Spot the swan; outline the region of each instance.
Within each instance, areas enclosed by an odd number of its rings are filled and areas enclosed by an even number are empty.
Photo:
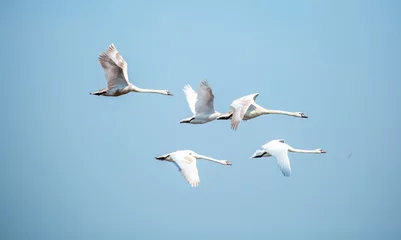
[[[193,116],[188,118],[182,119],[179,123],[203,124],[214,120],[222,114],[215,111],[213,102],[214,98],[211,87],[207,81],[203,81],[199,84],[197,93],[194,91],[190,85],[186,85],[183,90],[186,96],[187,101]]]
[[[91,93],[91,95],[114,96],[114,97],[126,94],[130,92],[155,93],[173,96],[168,90],[161,90],[143,89],[136,86],[129,82],[127,70],[127,64],[119,53],[113,43],[108,48],[106,52],[102,52],[99,56],[99,61],[105,72],[107,83],[107,88],[102,89],[98,91]]]
[[[273,140],[269,142],[262,146],[263,150],[258,150],[253,154],[251,158],[257,158],[274,156],[279,167],[284,176],[288,177],[291,175],[291,171],[290,162],[288,156],[288,152],[307,153],[317,154],[326,153],[326,151],[322,149],[308,150],[296,149],[292,147],[285,143],[283,139]]]
[[[218,163],[224,165],[232,165],[232,163],[226,160],[217,160],[206,156],[200,155],[190,150],[182,150],[159,156],[154,158],[161,161],[167,160],[166,161],[172,162],[176,165],[190,185],[193,187],[197,187],[200,183],[198,172],[196,165],[196,159],[203,159]]]
[[[224,120],[231,119],[231,127],[234,131],[239,127],[241,120],[247,120],[255,118],[261,115],[268,114],[278,114],[285,115],[302,118],[309,118],[304,113],[300,112],[289,112],[280,110],[276,110],[266,109],[256,104],[255,100],[259,94],[255,93],[234,100],[230,106],[230,110],[228,113],[222,114],[216,120]]]

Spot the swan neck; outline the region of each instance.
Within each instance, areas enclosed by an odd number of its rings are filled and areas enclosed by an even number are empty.
[[[199,158],[210,161],[218,163],[224,165],[224,161],[219,160],[209,157],[201,155],[198,155],[197,158]]]
[[[165,92],[161,90],[147,89],[140,88],[136,87],[134,87],[133,86],[132,91],[136,92],[149,93],[165,94]]]
[[[288,149],[289,152],[302,153],[321,153],[315,150],[308,150],[298,149],[290,147]]]
[[[297,116],[296,113],[280,110],[264,109],[263,108],[263,113],[266,114],[275,114],[284,115],[293,116]]]

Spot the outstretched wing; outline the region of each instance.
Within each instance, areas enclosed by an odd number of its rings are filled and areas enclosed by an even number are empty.
[[[233,112],[232,118],[231,121],[231,127],[234,131],[235,130],[239,127],[240,123],[248,109],[255,101],[256,97],[260,94],[256,93],[255,94],[251,94],[240,98],[233,101],[230,107]]]
[[[197,187],[198,186],[200,181],[199,178],[198,171],[196,165],[196,158],[193,157],[186,153],[178,153],[171,156],[173,158],[174,162],[190,185],[193,187]]]
[[[128,65],[116,48],[113,43],[109,46],[109,47],[106,53],[115,63],[118,66],[122,69],[124,76],[126,81],[129,82],[127,70]]]
[[[278,165],[279,169],[280,169],[284,176],[289,177],[291,174],[291,170],[290,163],[288,155],[288,152],[282,152],[279,154],[275,155],[276,161]]]
[[[197,95],[197,100],[195,104],[195,109],[196,115],[207,114],[211,114],[215,112],[214,107],[213,100],[214,102],[214,96],[212,92],[211,88],[208,82],[206,81],[202,81],[199,86],[198,88]]]
[[[279,168],[283,174],[284,176],[289,177],[291,174],[291,168],[289,159],[288,154],[288,145],[282,142],[283,140],[279,139],[281,140],[273,140],[263,146],[266,152],[267,152],[276,158],[276,162],[277,162]]]
[[[99,61],[105,72],[106,78],[108,85],[108,90],[117,87],[124,87],[128,85],[127,64],[117,51],[113,44],[111,44],[105,54],[104,52],[99,55]]]
[[[192,113],[195,115],[195,106],[197,99],[197,94],[192,88],[190,85],[186,85],[183,90],[186,96],[187,101]]]

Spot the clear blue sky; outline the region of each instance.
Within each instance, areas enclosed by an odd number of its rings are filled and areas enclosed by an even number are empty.
[[[339,1],[103,1],[67,1],[57,3],[42,1],[4,1],[0,4],[2,92],[0,96],[2,106],[0,180],[0,239],[176,239],[401,239],[401,187],[399,147],[401,107],[401,1]],[[237,132],[231,131],[227,121],[217,121],[202,125],[179,125],[178,120],[191,116],[182,89],[186,83],[195,87],[207,77],[215,95],[215,109],[224,113],[233,99],[259,91],[258,103],[267,108],[306,112],[310,119],[301,119],[282,116],[263,116],[242,124]],[[128,63],[129,79],[140,87],[171,90],[175,97],[147,94],[131,94],[116,98],[97,97],[87,94],[106,86],[105,75],[96,57],[113,42]],[[190,188],[173,164],[156,161],[153,157],[180,149],[191,149],[201,154],[232,161],[232,168],[205,161],[198,161],[201,183],[198,188]],[[329,152],[325,155],[290,154],[293,176],[284,179],[273,158],[248,159],[265,142],[282,137],[294,147],[310,149],[323,148]]]

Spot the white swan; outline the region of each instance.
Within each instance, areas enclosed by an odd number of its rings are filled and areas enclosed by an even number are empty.
[[[305,150],[297,149],[293,148],[284,142],[285,141],[281,139],[279,140],[273,140],[269,142],[262,146],[263,150],[258,150],[253,154],[251,158],[257,158],[274,156],[279,167],[284,176],[288,177],[291,175],[291,171],[290,162],[288,156],[288,152],[306,153],[310,153],[317,154],[326,153],[326,151],[321,149],[309,150]]]
[[[206,156],[200,155],[190,150],[181,150],[164,155],[155,157],[157,160],[173,162],[175,164],[192,187],[198,186],[200,182],[198,172],[196,165],[196,159],[203,159],[218,163],[224,165],[232,165],[232,163],[226,160],[217,160]]]
[[[300,112],[289,112],[280,110],[276,110],[266,109],[256,104],[255,100],[259,93],[255,93],[240,98],[233,101],[230,107],[231,111],[227,112],[229,113],[221,114],[216,120],[224,120],[231,119],[231,129],[236,130],[240,124],[241,120],[247,120],[266,114],[278,114],[285,115],[302,118],[309,118],[304,113]]]
[[[136,86],[129,82],[127,70],[127,64],[117,50],[113,44],[111,44],[105,54],[103,51],[99,56],[99,61],[105,72],[107,83],[107,88],[102,89],[98,91],[89,94],[95,95],[110,96],[119,96],[131,92],[154,93],[173,96],[168,90],[161,90],[143,89]]]
[[[190,108],[194,116],[188,118],[182,119],[179,123],[203,124],[215,120],[221,113],[214,111],[214,96],[211,87],[207,81],[202,81],[199,85],[197,94],[190,85],[186,85],[183,90],[186,96],[187,101]]]

